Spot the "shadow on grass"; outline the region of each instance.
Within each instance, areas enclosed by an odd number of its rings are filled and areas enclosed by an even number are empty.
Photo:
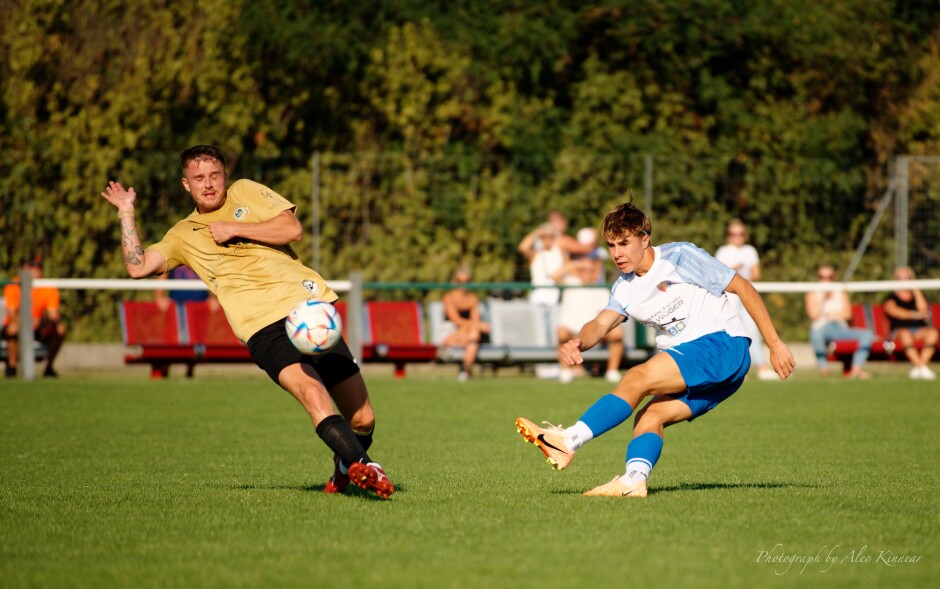
[[[650,495],[673,492],[686,491],[702,491],[728,489],[772,489],[802,487],[807,488],[813,485],[786,483],[679,483],[681,484],[664,487],[652,487],[648,490]]]
[[[791,488],[811,488],[815,486],[813,485],[786,483],[679,483],[681,484],[663,487],[651,486],[649,489],[650,496],[666,493],[688,491],[702,491],[732,489],[768,489]],[[581,494],[585,491],[568,489],[555,491],[556,494]]]
[[[275,484],[256,484],[247,483],[243,484],[235,485],[232,488],[240,490],[260,490],[283,491],[295,491],[319,493],[323,493],[325,488],[325,484],[303,485]],[[388,500],[379,497],[372,492],[364,490],[352,484],[350,484],[344,496],[359,499],[379,501],[383,502]],[[395,494],[406,491],[406,485],[395,485]]]

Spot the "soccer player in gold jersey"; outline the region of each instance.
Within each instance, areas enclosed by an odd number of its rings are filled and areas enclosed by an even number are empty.
[[[182,185],[195,201],[195,210],[172,227],[160,241],[143,250],[136,226],[136,193],[133,187],[125,189],[120,182],[111,181],[101,196],[117,208],[121,228],[123,260],[132,279],[164,274],[181,264],[190,267],[217,297],[236,335],[247,344],[253,359],[274,381],[295,397],[307,412],[322,440],[334,451],[334,473],[323,489],[328,493],[344,493],[350,481],[386,499],[395,489],[380,465],[370,459],[366,452],[371,444],[375,418],[366,387],[356,362],[343,340],[323,356],[304,355],[288,339],[284,324],[289,311],[299,302],[310,298],[333,303],[338,297],[318,273],[302,264],[289,244],[302,238],[302,225],[294,215],[295,206],[270,188],[249,180],[238,180],[228,187],[224,155],[214,146],[198,145],[181,153]]]

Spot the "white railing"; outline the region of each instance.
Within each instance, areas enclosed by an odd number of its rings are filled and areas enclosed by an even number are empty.
[[[173,279],[159,280],[60,278],[47,278],[33,279],[28,271],[20,271],[21,302],[19,312],[21,326],[32,326],[32,288],[51,287],[66,290],[92,290],[96,289],[133,291],[148,290],[171,290],[204,291],[209,289],[201,280],[191,280]],[[362,334],[362,282],[360,274],[352,274],[349,280],[326,281],[329,287],[339,293],[348,293],[347,322],[346,333],[350,349],[357,358],[361,356]],[[20,358],[19,356],[20,376],[25,380],[35,380],[36,370],[34,352],[34,334],[32,329],[20,328],[19,333]]]
[[[36,287],[51,287],[76,290],[99,289],[137,291],[142,290],[209,290],[201,280],[180,280],[176,279],[160,280],[57,278],[33,279],[27,271],[21,271],[20,276],[21,293],[20,326],[32,325],[31,304],[31,290]],[[755,287],[760,293],[800,293],[814,291],[874,292],[915,288],[923,290],[940,290],[940,279],[892,281],[822,282],[756,282]],[[363,282],[360,273],[353,273],[348,280],[326,281],[335,292],[348,293],[346,334],[349,347],[356,358],[361,357],[362,341],[362,310],[364,306]],[[19,329],[21,375],[24,380],[35,380],[34,342],[32,329]],[[484,288],[486,283],[473,285]]]

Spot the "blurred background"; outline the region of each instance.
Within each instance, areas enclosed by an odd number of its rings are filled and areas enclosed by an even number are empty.
[[[366,281],[448,281],[458,262],[470,264],[477,282],[528,280],[528,264],[515,247],[553,209],[567,215],[569,232],[598,225],[609,208],[631,198],[652,215],[654,243],[686,239],[713,253],[724,242],[727,220],[744,219],[767,281],[812,281],[817,263],[828,260],[843,274],[870,230],[854,279],[888,279],[899,260],[910,264],[921,278],[940,278],[940,1],[638,0],[624,2],[203,0],[21,0],[0,5],[0,278],[12,278],[28,255],[42,254],[46,277],[125,277],[114,210],[98,196],[111,178],[136,188],[143,242],[151,243],[194,206],[180,185],[179,152],[193,144],[216,144],[229,158],[230,181],[245,177],[267,184],[296,204],[309,235],[295,247],[304,261],[332,280],[360,271]],[[113,299],[132,295],[111,291],[63,291],[71,341],[115,341],[121,338]],[[799,295],[768,295],[787,336],[804,338],[807,324]]]

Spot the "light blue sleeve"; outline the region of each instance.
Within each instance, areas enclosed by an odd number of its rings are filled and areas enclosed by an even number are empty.
[[[715,296],[720,296],[736,274],[736,272],[709,254],[704,250],[688,242],[677,242],[662,245],[661,249],[664,259],[673,264],[681,278],[688,283],[697,285],[705,289]]]
[[[625,281],[622,275],[612,286],[609,301],[604,310],[611,310],[629,319],[629,317],[625,309],[616,299],[614,295],[619,285]]]

